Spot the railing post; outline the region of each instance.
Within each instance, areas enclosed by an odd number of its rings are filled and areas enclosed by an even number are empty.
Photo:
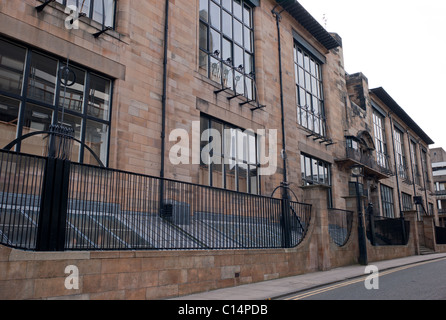
[[[71,163],[69,159],[71,154],[72,138],[74,133],[73,129],[60,125],[55,125],[50,127],[49,143],[47,151],[48,155],[44,173],[39,221],[37,233],[36,251],[63,251],[65,247],[66,221],[67,216],[70,169]]]
[[[67,215],[70,168],[71,161],[52,158],[48,158],[45,170],[43,184],[41,205],[37,235],[37,251],[63,251],[65,247],[66,219]]]
[[[375,234],[375,219],[374,214],[373,205],[371,202],[368,206],[367,211],[369,218],[369,223],[370,229],[369,227],[370,233],[370,241],[373,247],[374,246],[376,245]]]
[[[289,193],[286,185],[283,185],[282,188],[282,201],[281,199],[282,207],[281,221],[282,235],[282,247],[285,248],[291,248],[291,235],[290,214],[290,210],[291,212]]]

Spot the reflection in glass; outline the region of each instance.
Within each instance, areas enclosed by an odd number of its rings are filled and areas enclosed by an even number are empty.
[[[22,88],[24,67],[25,63],[26,49],[9,43],[0,39],[0,90],[6,91],[17,95],[21,94]]]
[[[86,127],[86,131],[85,144],[90,147],[106,167],[107,163],[107,155],[108,145],[109,129],[108,125],[89,120],[87,120]],[[95,165],[99,165],[99,164],[87,149],[85,149],[84,154],[84,163],[89,164]]]
[[[59,124],[69,128],[72,128],[74,132],[74,138],[81,140],[81,136],[82,120],[81,118],[70,114],[65,113],[63,116],[63,122],[61,121],[62,117],[62,115],[59,111],[58,117],[59,121]],[[81,146],[78,142],[74,142],[72,146],[72,148],[71,161],[78,162],[80,161],[80,150]]]
[[[110,104],[110,94],[111,84],[110,80],[94,75],[91,75],[90,80],[90,85],[88,107],[87,114],[94,117],[104,120],[109,120]]]
[[[19,101],[2,96],[0,96],[0,129],[1,133],[0,138],[0,148],[7,146],[10,142],[16,139],[17,131],[18,117],[19,115],[20,101]]]
[[[69,69],[72,73],[67,73],[67,77],[68,87],[62,84],[60,88],[60,92],[59,105],[67,109],[81,113],[83,111],[85,75],[85,71],[70,66]],[[61,77],[65,77],[65,72],[61,72]],[[76,79],[72,78],[74,73],[75,78]],[[76,81],[73,83],[74,79]],[[65,83],[65,80],[62,82]]]
[[[52,123],[53,114],[53,110],[51,109],[32,104],[27,104],[25,110],[24,124],[22,131],[22,136],[32,132],[41,131],[49,131],[50,126]],[[35,155],[44,156],[46,152],[47,148],[48,139],[43,139],[42,140],[43,136],[38,135],[33,137],[23,140],[21,146],[21,152]]]
[[[43,102],[49,104],[54,104],[55,89],[57,76],[58,64],[57,60],[52,59],[43,55],[33,52],[31,61],[29,78],[28,81],[28,97],[38,101]]]

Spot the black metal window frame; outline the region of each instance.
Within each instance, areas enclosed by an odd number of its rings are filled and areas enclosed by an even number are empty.
[[[200,135],[206,130],[211,129],[216,129],[214,123],[221,127],[220,133],[221,135],[221,154],[215,154],[215,150],[211,150],[211,157],[217,156],[221,158],[221,164],[205,164],[201,158],[201,170],[207,170],[208,174],[207,182],[208,186],[225,189],[238,192],[261,195],[261,187],[259,153],[258,137],[254,132],[250,135],[243,129],[216,118],[201,113],[200,119],[202,124]],[[248,148],[247,155],[241,156],[238,154],[241,150],[239,137],[235,136],[235,144],[230,145],[236,150],[230,150],[226,143],[227,138],[223,130],[233,130],[238,135],[240,132],[248,134],[247,143]],[[240,166],[246,166],[247,180],[246,190],[240,183],[242,178],[240,176],[242,171]],[[255,155],[255,161],[252,161],[250,153],[251,144],[249,136],[254,138]],[[221,172],[222,181],[222,185],[217,185],[216,181],[213,181],[214,172]],[[229,185],[228,174],[234,174],[235,184],[235,188],[231,189]],[[211,141],[201,141],[200,154],[207,144],[211,143]],[[256,186],[253,185],[251,178],[256,179]],[[230,167],[232,163],[234,166],[233,171]],[[250,174],[254,171],[256,176]]]
[[[321,160],[309,155],[302,153],[301,156],[301,164],[302,184],[303,186],[318,185],[326,186],[328,189],[328,208],[333,208],[332,185],[332,177],[331,164],[325,161]],[[317,167],[317,172],[315,172],[316,170]]]
[[[379,113],[375,109],[373,112],[373,122],[375,138],[376,150],[377,161],[378,165],[389,170],[388,155],[386,138],[385,121],[385,117]]]
[[[381,184],[381,199],[383,211],[383,217],[390,218],[395,218],[395,212],[394,201],[393,188],[387,186],[383,184]]]
[[[410,144],[411,160],[413,167],[413,179],[415,184],[420,185],[421,185],[420,172],[419,166],[418,163],[418,159],[416,149],[417,151],[417,145],[415,141],[411,140],[410,139]]]
[[[67,61],[47,53],[5,38],[0,37],[0,40],[11,45],[26,51],[23,72],[21,78],[21,86],[20,93],[13,93],[0,89],[0,97],[19,102],[19,113],[18,111],[16,138],[22,137],[25,121],[25,117],[27,110],[27,105],[31,105],[46,109],[51,110],[52,114],[51,119],[51,125],[57,125],[62,120],[61,115],[80,118],[81,124],[80,141],[86,142],[86,128],[88,122],[92,122],[102,125],[106,125],[108,129],[106,153],[101,159],[104,165],[108,167],[110,145],[111,123],[113,89],[114,81],[101,73],[79,66],[70,62],[68,66],[81,71],[85,72],[82,106],[83,104],[82,112],[78,112],[65,108],[61,107],[63,98],[60,93],[64,91],[61,78],[63,68],[67,66]],[[52,102],[41,101],[29,97],[28,86],[30,81],[33,55],[37,55],[55,61],[57,64]],[[90,81],[92,77],[97,77],[109,81],[110,86],[109,91],[108,116],[106,120],[89,115],[90,92],[91,86]],[[78,159],[71,159],[75,162],[83,163],[85,159],[85,148],[80,146]],[[22,144],[20,141],[16,146],[15,151],[21,152]],[[6,146],[0,146],[1,149]]]
[[[104,27],[110,27],[115,30],[116,22],[116,4],[117,0],[55,0],[59,3],[65,6],[74,5],[79,9],[79,13],[84,14],[90,19],[99,23]],[[107,19],[105,12],[105,8],[104,1],[112,2],[113,9],[112,12],[112,23],[109,25],[106,23]],[[95,16],[95,3],[100,3],[98,2],[102,2],[102,7],[103,11],[102,15],[102,19],[100,22]],[[88,10],[83,10],[86,1],[88,1]]]
[[[421,155],[422,167],[426,185],[426,188],[430,190],[430,184],[431,180],[429,175],[428,160],[427,150],[423,148],[421,148]]]
[[[397,166],[397,172],[400,178],[404,179],[408,179],[407,165],[404,146],[404,133],[400,130],[398,128],[394,127],[394,132],[395,150],[395,154]]]
[[[222,84],[226,88],[233,90],[236,95],[241,95],[252,101],[256,101],[255,70],[254,47],[254,21],[253,23],[254,6],[248,0],[229,0],[225,1],[215,0],[200,0],[199,26],[199,72],[208,78]],[[231,23],[224,23],[229,20]],[[215,37],[218,41],[214,42]]]
[[[409,211],[413,210],[413,200],[411,195],[403,192],[401,194],[402,201],[403,211]]]
[[[325,137],[327,134],[323,87],[322,68],[323,64],[311,55],[305,48],[295,41],[294,44],[294,66],[297,104],[297,123],[301,126],[321,136]]]

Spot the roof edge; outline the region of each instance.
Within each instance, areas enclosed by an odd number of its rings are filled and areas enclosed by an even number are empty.
[[[387,92],[383,87],[380,87],[369,90],[374,94],[384,103],[390,108],[393,113],[394,113],[415,132],[427,145],[434,145],[435,143],[421,128],[407,113]]]
[[[327,31],[297,0],[276,0],[276,3],[282,7],[286,11],[298,22],[317,40],[328,50],[334,49],[338,47],[342,46],[340,42]]]

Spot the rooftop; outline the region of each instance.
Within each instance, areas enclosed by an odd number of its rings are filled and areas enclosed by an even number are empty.
[[[297,21],[312,35],[328,50],[330,50],[338,47],[341,45],[316,19],[296,0],[276,0],[277,4],[279,5],[293,17]]]

